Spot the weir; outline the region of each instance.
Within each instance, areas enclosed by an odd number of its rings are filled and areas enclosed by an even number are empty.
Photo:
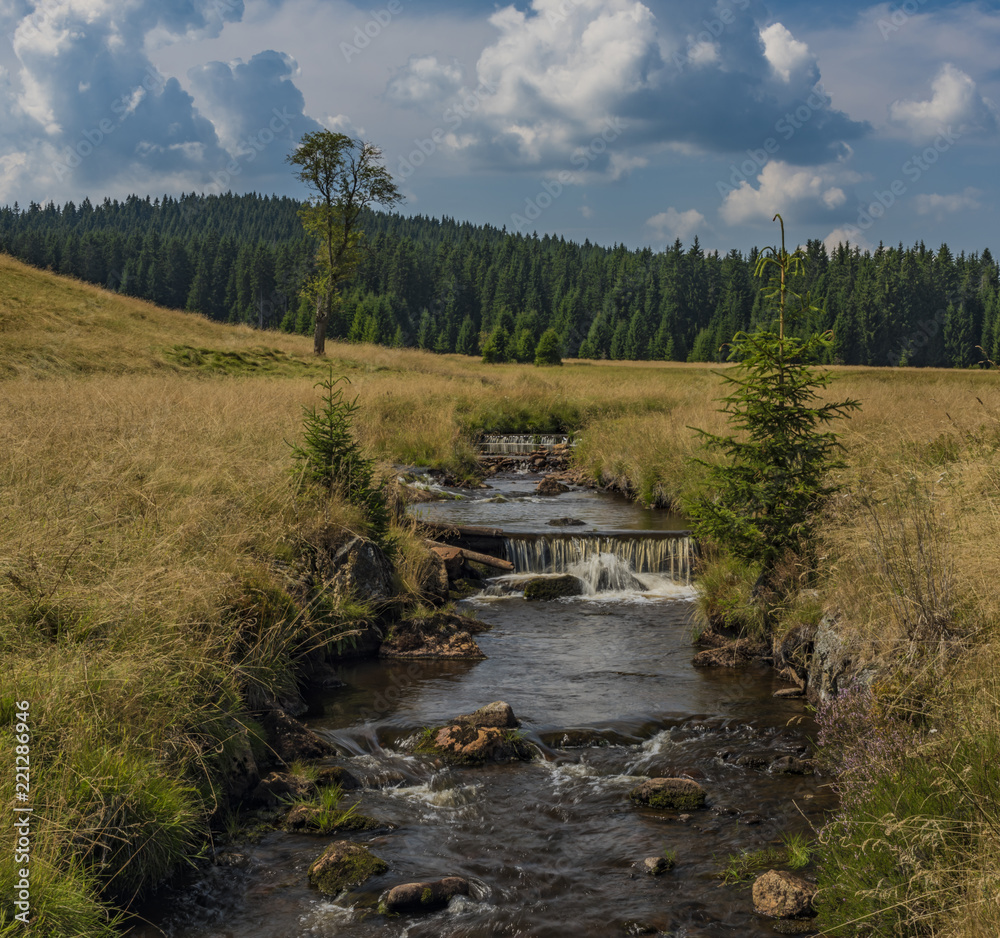
[[[479,454],[489,456],[524,455],[552,448],[568,443],[568,437],[564,435],[512,434],[486,434],[480,439],[479,448]]]
[[[647,573],[670,577],[678,582],[690,583],[694,548],[692,539],[687,531],[667,531],[663,532],[606,532],[587,534],[553,534],[543,533],[509,534],[502,539],[503,557],[513,563],[516,573],[578,573],[581,564],[591,563],[602,556],[611,555],[627,565],[633,573]]]

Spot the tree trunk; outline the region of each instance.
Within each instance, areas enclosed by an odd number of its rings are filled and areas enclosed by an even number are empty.
[[[329,313],[329,304],[325,303],[323,298],[317,298],[315,329],[314,334],[314,354],[318,356],[324,356],[328,317]]]

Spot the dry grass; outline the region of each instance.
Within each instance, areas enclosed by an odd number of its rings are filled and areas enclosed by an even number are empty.
[[[76,734],[75,777],[93,779],[109,768],[85,763],[85,748],[119,747],[119,774],[139,777],[133,756],[154,761],[194,743],[177,725],[212,723],[246,677],[234,663],[220,672],[217,661],[235,641],[226,612],[281,559],[293,556],[304,529],[316,524],[316,504],[295,497],[288,441],[297,437],[302,406],[318,402],[314,384],[329,370],[349,376],[361,407],[356,428],[363,443],[381,460],[471,469],[475,434],[484,429],[575,431],[579,467],[649,503],[671,504],[698,482],[696,437],[690,427],[723,430],[716,403],[722,383],[708,367],[655,363],[573,363],[550,370],[518,365],[485,366],[472,358],[331,343],[327,363],[312,359],[309,339],[224,326],[122,297],[0,257],[0,649],[5,658],[0,703],[28,692],[38,701],[47,747]],[[994,373],[843,368],[828,393],[861,400],[864,409],[840,427],[845,450],[844,494],[831,505],[823,526],[827,559],[820,592],[827,607],[843,610],[849,641],[870,656],[948,659],[973,639],[990,641],[998,618],[1000,382]],[[958,916],[948,938],[995,934],[996,847],[984,834],[977,846],[979,861],[959,888],[978,911],[966,928]],[[915,629],[907,583],[936,582],[950,570],[949,600],[929,615],[937,630],[933,655]],[[134,784],[176,819],[175,836],[185,838],[189,792],[141,779]],[[402,587],[416,593],[424,563],[418,544],[402,536],[399,570]],[[53,812],[71,812],[72,784],[52,776]],[[357,530],[364,524],[359,515],[334,502],[326,522]],[[117,710],[93,706],[95,683],[121,689]],[[969,728],[995,726],[999,706],[968,720]],[[988,670],[972,664],[967,675],[973,687],[987,687]],[[66,843],[53,835],[47,861],[58,864]],[[177,710],[187,685],[203,688],[185,709]],[[241,664],[267,681],[265,661]],[[995,699],[972,691],[962,701]],[[204,738],[227,733],[216,726]]]

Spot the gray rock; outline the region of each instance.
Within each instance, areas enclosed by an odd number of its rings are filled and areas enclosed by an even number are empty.
[[[478,709],[471,714],[461,715],[455,718],[456,723],[479,727],[515,728],[520,725],[510,705],[502,701],[495,701]]]
[[[436,881],[401,884],[389,890],[380,907],[390,913],[406,913],[432,911],[445,907],[452,898],[458,895],[467,896],[471,893],[469,881],[461,877],[446,877]]]
[[[652,778],[632,789],[628,797],[636,804],[657,808],[687,810],[704,807],[706,798],[705,790],[694,780],[682,778]]]
[[[530,579],[524,585],[524,596],[526,600],[552,600],[564,597],[582,595],[586,590],[584,582],[577,577],[570,574],[564,574],[557,576],[541,576]]]
[[[336,601],[349,597],[378,604],[388,602],[393,596],[392,567],[382,551],[375,543],[357,535],[337,550],[330,563],[327,583]]]

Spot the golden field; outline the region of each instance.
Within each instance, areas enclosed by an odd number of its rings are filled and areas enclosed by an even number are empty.
[[[321,511],[328,523],[362,531],[363,518],[335,500],[319,506],[295,491],[289,443],[299,439],[302,409],[319,401],[315,383],[329,373],[347,376],[360,404],[355,431],[370,453],[385,463],[435,465],[462,475],[474,471],[475,436],[480,430],[574,431],[578,469],[647,503],[676,504],[699,484],[697,427],[720,433],[726,425],[716,409],[723,385],[715,369],[687,364],[583,362],[543,369],[528,365],[484,365],[476,359],[332,342],[322,363],[311,356],[311,339],[217,324],[33,269],[0,255],[0,649],[0,726],[10,722],[10,702],[30,697],[38,725],[38,759],[60,760],[39,772],[38,791],[50,818],[37,847],[38,891],[46,913],[39,935],[106,933],[109,908],[125,902],[146,883],[117,881],[92,864],[97,844],[107,855],[123,812],[165,844],[163,856],[118,857],[119,864],[144,863],[148,881],[161,877],[204,836],[192,765],[202,765],[198,741],[239,711],[248,675],[262,684],[286,679],[262,655],[291,653],[267,644],[254,660],[233,657],[232,610],[274,562],[292,557]],[[824,515],[821,567],[814,581],[823,610],[840,612],[844,639],[863,657],[900,667],[947,694],[954,726],[989,735],[999,714],[993,645],[1000,604],[1000,376],[991,371],[840,369],[828,392],[833,398],[858,398],[863,408],[840,426],[846,467],[836,473],[843,487]],[[1000,933],[993,803],[963,835],[963,852],[935,883],[948,900],[926,927],[955,938]],[[0,935],[14,934],[6,878],[12,874],[8,825],[0,836]],[[2,778],[0,797],[12,799],[11,778]]]

